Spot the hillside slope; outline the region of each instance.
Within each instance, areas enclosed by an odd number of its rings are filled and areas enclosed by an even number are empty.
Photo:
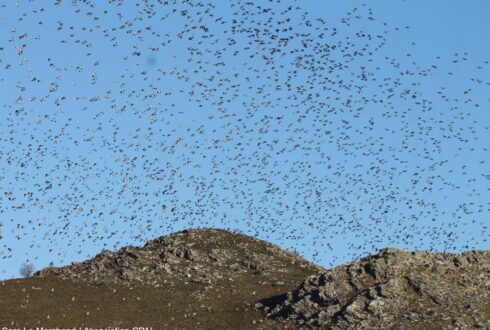
[[[15,327],[33,326],[58,327],[88,326],[93,327],[121,326],[131,328],[135,326],[153,327],[153,329],[243,329],[274,328],[278,322],[266,319],[263,313],[253,307],[260,300],[297,287],[306,277],[324,269],[274,245],[248,236],[216,229],[201,229],[180,232],[150,241],[143,247],[126,247],[116,252],[104,252],[89,260],[61,268],[48,268],[36,273],[33,278],[4,281],[0,286],[0,325]]]

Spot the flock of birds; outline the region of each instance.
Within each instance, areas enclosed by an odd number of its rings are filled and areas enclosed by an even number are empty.
[[[237,230],[281,244],[329,267],[387,246],[451,251],[489,246],[487,220],[490,213],[490,183],[488,134],[490,117],[484,113],[490,84],[489,62],[476,62],[465,52],[436,57],[429,63],[417,63],[417,55],[394,49],[394,39],[410,27],[395,27],[381,21],[367,5],[359,5],[334,23],[304,10],[297,0],[207,0],[79,1],[4,2],[0,9],[0,180],[0,259],[4,276],[14,276],[16,265],[27,259],[42,267],[50,260],[57,264],[84,259],[105,248],[114,249],[131,243],[136,244],[183,228],[212,226]]]

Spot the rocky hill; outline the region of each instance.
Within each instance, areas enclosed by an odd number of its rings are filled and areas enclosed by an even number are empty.
[[[471,251],[461,254],[449,254],[418,252],[412,253],[395,249],[383,249],[379,254],[367,257],[347,265],[343,265],[308,278],[297,288],[283,295],[264,300],[259,306],[272,318],[291,320],[303,328],[352,329],[490,329],[490,251]]]
[[[0,285],[0,327],[19,328],[25,327],[64,328],[82,327],[103,328],[116,328],[151,327],[155,329],[300,329],[316,328],[335,329],[490,329],[490,251],[469,251],[460,255],[419,252],[414,253],[393,249],[386,249],[375,255],[327,270],[277,246],[248,236],[216,229],[200,229],[180,232],[153,240],[141,247],[129,246],[115,252],[104,252],[89,260],[60,268],[49,268],[39,271],[32,278],[3,281]]]
[[[116,252],[104,252],[89,260],[60,268],[47,268],[38,272],[32,278],[3,281],[0,286],[0,326],[8,324],[11,328],[28,326],[61,327],[85,326],[98,328],[111,326],[128,327],[143,326],[155,329],[274,329],[279,322],[265,317],[265,313],[253,307],[259,300],[280,294],[296,287],[307,277],[325,269],[307,261],[301,257],[272,244],[252,237],[217,229],[200,229],[179,232],[150,241],[143,247],[128,246]]]

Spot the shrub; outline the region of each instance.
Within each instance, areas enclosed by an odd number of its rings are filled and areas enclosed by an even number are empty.
[[[21,265],[20,270],[20,275],[24,277],[24,278],[28,278],[31,277],[34,271],[34,267],[32,263],[28,262],[25,262]]]

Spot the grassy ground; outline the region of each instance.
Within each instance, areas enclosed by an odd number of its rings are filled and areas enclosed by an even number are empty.
[[[183,283],[171,288],[158,288],[143,286],[130,287],[119,285],[98,285],[81,283],[50,277],[5,281],[0,286],[0,326],[17,327],[67,327],[82,326],[97,327],[118,326],[130,328],[137,326],[151,327],[157,329],[238,329],[277,328],[276,324],[264,318],[253,306],[260,299],[283,292],[291,287],[274,287],[266,285],[255,284],[248,282],[223,285],[222,288],[210,289],[205,297],[200,300],[196,294],[202,290],[202,286],[194,283]]]

